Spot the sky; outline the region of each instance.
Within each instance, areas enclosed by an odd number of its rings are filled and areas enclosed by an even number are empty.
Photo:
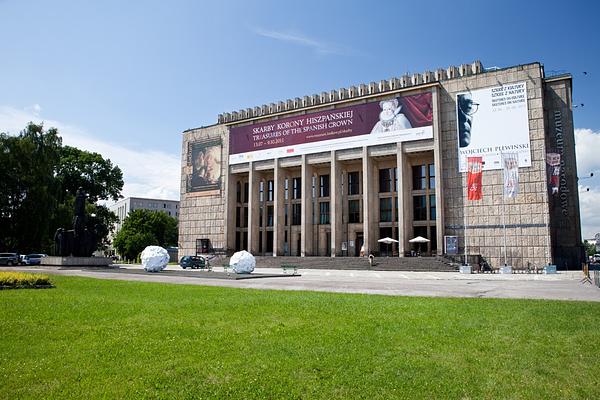
[[[218,114],[329,90],[480,60],[485,67],[505,67],[539,61],[543,64],[547,75],[569,72],[573,77],[573,109],[579,177],[584,178],[594,171],[594,177],[579,180],[583,236],[588,239],[600,230],[600,101],[597,94],[600,82],[599,3],[588,1],[428,1],[388,1],[368,2],[308,0],[300,2],[270,1],[57,1],[0,0],[0,131],[17,135],[30,120],[58,128],[66,144],[101,153],[123,169],[125,181],[123,195],[179,199],[182,130],[216,123]]]

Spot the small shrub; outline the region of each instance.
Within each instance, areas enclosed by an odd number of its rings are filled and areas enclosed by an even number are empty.
[[[19,288],[31,288],[41,286],[51,286],[51,282],[49,276],[40,274],[25,273],[19,272],[0,272],[0,287]]]

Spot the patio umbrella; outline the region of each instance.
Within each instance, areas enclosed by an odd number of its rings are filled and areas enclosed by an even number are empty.
[[[389,256],[389,244],[394,243],[398,243],[398,240],[392,239],[394,238],[386,237],[385,238],[379,239],[378,242],[387,244],[387,253]]]
[[[409,240],[409,243],[417,243],[418,245],[418,250],[420,253],[420,249],[421,243],[426,243],[430,242],[430,240],[422,237],[420,236],[418,236],[414,238]]]

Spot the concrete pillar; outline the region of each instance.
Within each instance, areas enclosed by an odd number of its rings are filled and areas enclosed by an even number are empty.
[[[375,211],[377,208],[374,203],[376,198],[375,196],[374,183],[373,170],[374,172],[373,161],[368,154],[368,147],[363,147],[362,164],[362,176],[363,198],[363,231],[365,251],[365,255],[367,255],[376,248],[375,244],[377,239],[376,235],[374,231],[375,225]]]
[[[306,155],[302,155],[301,180],[302,180],[301,201],[301,257],[309,256],[313,254],[313,210],[312,187],[312,175],[313,177],[312,167],[308,165]]]
[[[274,241],[273,252],[273,256],[280,256],[284,255],[284,242],[285,216],[284,212],[285,202],[285,183],[286,173],[280,166],[280,160],[275,158],[274,163],[274,208],[273,235]]]
[[[437,254],[440,255],[444,253],[444,237],[445,229],[444,206],[444,193],[442,160],[441,119],[440,95],[437,87],[434,87],[432,94],[433,118],[434,151],[435,177],[436,211],[436,226]]]
[[[406,227],[410,222],[405,210],[405,205],[410,197],[410,182],[408,178],[406,160],[406,156],[403,149],[403,143],[397,143],[397,169],[398,191],[397,193],[398,201],[397,220],[399,229],[398,230],[399,237],[396,239],[399,241],[398,246],[399,256],[403,258],[405,250],[407,252],[407,240],[409,240],[406,231]]]
[[[254,255],[259,255],[259,239],[258,235],[260,234],[259,229],[259,179],[260,181],[259,173],[255,171],[254,162],[249,162],[249,188],[248,211],[248,244],[249,252]]]
[[[331,151],[331,166],[330,179],[330,216],[331,238],[331,256],[334,257],[342,254],[342,250],[341,246],[342,240],[342,215],[343,205],[342,200],[343,196],[342,192],[341,179],[342,178],[340,164],[336,159],[336,151]]]
[[[237,190],[237,184],[238,180],[236,175],[228,173],[226,178],[225,195],[228,212],[225,213],[225,225],[226,229],[225,236],[226,242],[224,247],[227,249],[235,249],[236,225]]]

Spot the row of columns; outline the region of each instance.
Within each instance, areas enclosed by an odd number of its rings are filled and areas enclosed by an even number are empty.
[[[365,146],[362,150],[362,189],[363,205],[362,209],[364,246],[367,254],[376,248],[378,237],[378,220],[374,205],[378,201],[377,180],[374,161]],[[343,203],[344,195],[341,190],[342,172],[341,164],[336,155],[336,151],[332,151],[330,158],[330,213],[331,253],[332,257],[342,254],[343,230]],[[300,249],[301,256],[315,255],[313,235],[313,222],[312,179],[316,168],[308,162],[306,155],[301,155],[301,219],[300,232],[301,236]],[[409,165],[402,143],[397,143],[397,169],[398,189],[397,194],[399,208],[397,214],[397,223],[399,227],[398,248],[400,255],[405,253],[405,241],[412,233],[412,226],[406,218],[411,213],[410,204],[403,188],[409,184]],[[274,181],[273,256],[284,254],[285,178],[292,178],[286,168],[281,167],[281,159],[275,159],[273,170]],[[250,162],[248,185],[249,192],[248,205],[248,243],[249,251],[254,254],[260,253],[259,244],[259,209],[260,205],[259,188],[262,172],[257,170],[255,162]],[[235,210],[235,179],[229,176],[229,210]],[[229,216],[229,233],[228,237],[230,248],[235,239],[235,228],[233,219]],[[288,189],[291,195],[293,189],[290,179]],[[344,190],[347,190],[347,178]]]

